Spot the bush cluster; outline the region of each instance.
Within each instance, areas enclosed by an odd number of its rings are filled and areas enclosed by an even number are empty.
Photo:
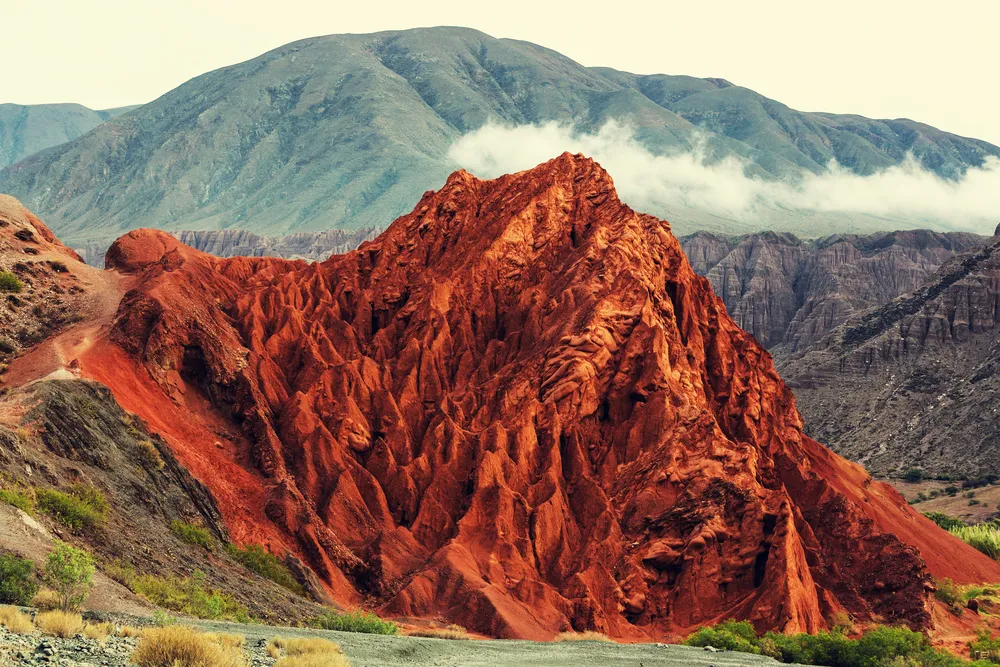
[[[52,489],[37,489],[36,494],[38,508],[72,530],[95,529],[102,526],[106,517],[109,507],[107,501],[98,488],[80,484],[70,487],[69,494]]]
[[[361,610],[357,610],[341,614],[333,612],[326,612],[319,616],[314,618],[312,622],[313,626],[322,629],[372,634],[389,635],[397,634],[398,628],[395,623],[381,618],[375,614]]]
[[[965,522],[960,519],[950,516],[940,512],[929,512],[924,514],[924,516],[931,520],[940,527],[946,530],[950,530],[957,527],[963,527],[967,525]]]
[[[151,575],[136,575],[128,584],[131,589],[158,607],[200,618],[234,620],[238,622],[249,622],[250,618],[247,608],[234,599],[231,595],[208,587],[206,583],[206,574],[198,569],[189,577],[158,577]]]
[[[707,646],[769,656],[782,662],[833,667],[877,667],[900,664],[917,667],[955,667],[969,664],[959,658],[933,648],[925,635],[903,627],[875,627],[854,640],[841,631],[821,632],[815,635],[806,634],[786,635],[770,632],[760,637],[749,622],[729,620],[715,626],[700,629],[688,637],[684,644],[691,646]]]
[[[10,554],[0,554],[0,604],[7,604],[23,606],[28,606],[38,590],[38,585],[36,579],[32,562]]]
[[[174,520],[170,525],[171,530],[178,538],[187,543],[202,547],[206,550],[211,551],[214,545],[215,541],[210,531],[203,527],[178,520]]]
[[[28,514],[32,514],[35,508],[35,500],[33,495],[29,491],[15,488],[9,489],[0,489],[0,501],[4,502],[20,509]]]
[[[24,287],[24,283],[14,274],[9,271],[0,271],[0,292],[14,293],[18,293],[22,291]]]
[[[276,557],[258,545],[251,544],[241,548],[231,543],[226,545],[226,550],[231,558],[246,568],[286,588],[299,595],[305,595],[304,588],[291,572],[289,568]]]

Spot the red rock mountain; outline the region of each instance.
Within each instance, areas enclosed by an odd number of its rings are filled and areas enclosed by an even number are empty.
[[[319,573],[338,602],[367,604],[398,616],[441,617],[494,636],[544,638],[564,629],[596,629],[618,637],[669,637],[727,616],[751,619],[760,629],[819,631],[832,613],[845,610],[861,621],[881,618],[930,627],[932,576],[967,581],[1000,581],[1000,565],[946,534],[906,505],[897,493],[804,435],[794,401],[761,345],[735,325],[705,279],[696,276],[666,222],[631,211],[617,199],[610,176],[590,159],[566,154],[532,170],[486,182],[460,171],[372,242],[318,264],[259,258],[220,259],[188,248],[169,235],[149,230],[132,231],[112,245],[106,260],[130,285],[107,336],[80,358],[84,374],[108,384],[125,407],[139,413],[173,445],[180,460],[211,488],[235,538],[295,551]]]

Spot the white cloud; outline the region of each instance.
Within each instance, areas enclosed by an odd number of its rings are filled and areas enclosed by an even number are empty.
[[[631,128],[611,121],[594,134],[579,133],[555,123],[509,127],[491,123],[458,139],[448,153],[457,164],[481,177],[488,178],[533,167],[566,151],[589,155],[609,171],[622,198],[638,209],[653,212],[688,208],[735,220],[758,223],[774,210],[869,215],[919,227],[935,220],[950,228],[962,227],[991,233],[1000,218],[1000,160],[991,157],[982,168],[968,170],[963,179],[952,181],[942,179],[910,157],[901,164],[869,176],[860,176],[832,162],[827,172],[820,175],[805,172],[796,182],[767,180],[746,175],[746,164],[736,156],[710,163],[700,145],[692,151],[668,155],[653,155],[634,138]]]

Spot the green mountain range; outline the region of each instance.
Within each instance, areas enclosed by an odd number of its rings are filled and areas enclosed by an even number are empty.
[[[76,139],[108,120],[137,107],[133,106],[96,111],[78,104],[46,104],[34,105],[0,104],[0,167],[6,167],[28,156],[48,148]]]
[[[952,178],[1000,153],[998,147],[907,120],[881,121],[850,115],[804,113],[723,80],[663,75],[643,75],[583,66],[551,50],[527,42],[494,38],[470,29],[444,27],[361,35],[337,35],[296,41],[254,59],[199,76],[134,111],[110,120],[82,137],[36,154],[0,172],[0,187],[46,219],[61,237],[73,243],[114,238],[128,228],[203,229],[238,228],[269,234],[336,228],[380,227],[411,208],[425,190],[439,187],[456,165],[448,156],[449,147],[462,135],[492,121],[513,125],[559,122],[590,132],[613,120],[629,123],[641,144],[654,153],[685,151],[703,143],[710,161],[734,155],[746,159],[751,177],[784,180],[808,173],[823,173],[831,159],[861,175],[901,163],[909,153],[939,175]],[[759,223],[809,236],[836,231],[864,231],[892,226],[884,221],[857,216],[803,215],[779,210]],[[735,222],[699,211],[653,211],[670,217],[681,230],[748,231]]]

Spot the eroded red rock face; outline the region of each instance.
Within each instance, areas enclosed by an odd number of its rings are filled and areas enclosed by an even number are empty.
[[[619,202],[608,174],[588,158],[566,155],[530,171],[485,182],[460,171],[372,243],[314,266],[271,259],[218,259],[187,248],[164,234],[142,230],[125,236],[109,251],[108,264],[133,274],[135,284],[119,308],[112,339],[142,365],[166,395],[176,397],[199,387],[242,427],[249,444],[247,459],[268,481],[267,515],[342,600],[366,598],[391,615],[441,617],[495,636],[544,638],[566,629],[596,629],[618,637],[667,637],[728,615],[751,619],[762,629],[816,631],[834,611],[928,625],[927,590],[933,574],[963,580],[998,580],[1000,567],[915,514],[897,493],[804,436],[791,395],[773,369],[769,354],[733,323],[705,280],[695,275],[666,222],[634,212]]]

